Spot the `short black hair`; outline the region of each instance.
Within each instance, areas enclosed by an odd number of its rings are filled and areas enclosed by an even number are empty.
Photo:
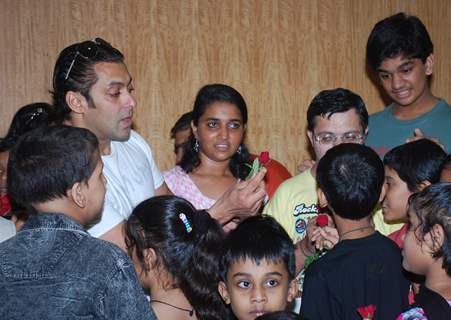
[[[16,144],[20,136],[27,132],[42,126],[50,125],[54,119],[53,114],[53,109],[50,104],[43,102],[34,103],[28,104],[20,108],[14,115],[7,133],[5,137],[0,140],[0,152],[8,151]]]
[[[352,109],[358,114],[363,131],[368,127],[368,113],[365,104],[360,96],[347,89],[341,88],[337,88],[335,89],[321,91],[314,97],[309,106],[307,112],[307,126],[308,130],[313,132],[316,125],[316,118],[317,116],[330,118],[334,113],[342,113]]]
[[[443,162],[446,157],[446,153],[439,145],[427,139],[421,139],[415,141],[403,144],[390,150],[385,156],[383,161],[386,166],[394,170],[398,175],[401,180],[405,182],[410,192],[417,192],[421,183],[425,181],[432,183],[438,182],[440,178],[441,168]]]
[[[406,58],[419,58],[424,63],[429,55],[433,53],[433,45],[427,30],[419,18],[415,16],[408,16],[403,11],[380,21],[375,25],[368,38],[366,50],[367,62],[373,70],[377,70],[383,61],[388,58],[393,58],[403,54]]]
[[[101,38],[93,39],[73,44],[63,49],[59,55],[55,64],[53,75],[53,89],[52,93],[53,101],[57,115],[60,121],[70,118],[70,109],[66,101],[66,95],[68,91],[80,92],[86,99],[91,106],[92,99],[89,93],[91,88],[98,81],[94,68],[95,64],[101,62],[124,63],[124,56],[120,51]],[[82,49],[88,46],[90,46],[92,50],[89,57],[83,56]]]
[[[11,150],[8,165],[8,193],[17,201],[26,206],[31,206],[66,196],[66,192],[77,182],[87,182],[95,168],[100,158],[98,150],[98,141],[95,135],[86,129],[67,126],[49,126],[35,129],[23,135]]]
[[[431,231],[435,225],[439,225],[443,228],[444,234],[444,241],[442,245],[431,254],[435,259],[443,258],[442,268],[446,271],[447,275],[451,278],[451,183],[439,183],[431,185],[422,190],[421,192],[415,193],[409,198],[409,214],[414,214],[419,218],[418,235],[420,240],[423,241],[426,234]]]
[[[372,212],[379,200],[384,180],[384,169],[383,164],[377,153],[367,146],[350,143],[344,143],[336,146],[327,151],[318,164],[316,175],[318,186],[324,193],[329,205],[337,215],[343,218],[353,220],[359,220],[372,214]]]
[[[175,137],[176,133],[189,129],[191,129],[192,113],[193,112],[186,112],[179,118],[171,129],[170,133],[171,135],[171,139],[175,139]]]
[[[237,228],[229,233],[224,242],[220,273],[223,281],[226,281],[228,270],[232,264],[241,260],[249,259],[258,264],[263,260],[270,262],[280,263],[281,262],[285,264],[290,280],[294,279],[295,275],[295,265],[294,246],[289,236],[282,226],[272,217],[265,215],[260,215],[248,218],[239,224]]]

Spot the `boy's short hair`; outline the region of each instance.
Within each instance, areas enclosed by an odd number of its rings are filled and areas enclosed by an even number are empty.
[[[232,264],[241,260],[249,259],[258,264],[263,260],[277,263],[282,262],[285,264],[290,280],[295,279],[295,265],[294,246],[288,234],[278,222],[272,217],[265,215],[260,215],[248,218],[239,224],[237,228],[229,233],[224,243],[220,272],[221,277],[224,282],[227,280],[227,274],[228,270]]]
[[[442,268],[446,271],[447,275],[451,277],[451,183],[438,183],[429,186],[421,191],[422,192],[414,193],[409,199],[409,212],[416,215],[419,220],[419,225],[417,230],[419,230],[419,236],[424,237],[427,233],[431,231],[434,225],[439,225],[443,228],[444,234],[444,243],[435,251],[431,254],[435,258],[443,258]],[[425,239],[419,239],[422,241]]]
[[[399,55],[403,55],[407,58],[419,58],[424,63],[429,55],[433,53],[433,45],[427,30],[419,18],[415,16],[409,16],[402,12],[383,19],[378,22],[374,27],[369,36],[366,49],[367,61],[371,68],[375,70],[380,66],[384,59],[393,58]]]
[[[406,183],[410,192],[417,192],[421,183],[425,181],[432,183],[438,182],[440,178],[441,167],[446,155],[445,151],[440,146],[428,139],[422,139],[404,144],[394,148],[387,153],[384,158],[383,163],[397,173],[400,179]]]
[[[89,179],[97,164],[98,141],[95,135],[86,129],[67,126],[40,127],[22,136],[11,151],[8,163],[8,192],[15,200],[27,206],[41,203],[66,196],[66,192],[77,182],[85,182]]]
[[[347,89],[339,88],[330,90],[324,90],[320,92],[314,97],[309,106],[307,112],[307,126],[308,130],[313,132],[316,125],[316,117],[318,116],[330,118],[333,114],[345,112],[354,108],[359,117],[361,126],[364,131],[368,125],[368,113],[365,104],[360,96]]]
[[[382,162],[376,152],[364,145],[349,143],[338,145],[328,150],[319,162],[317,169],[316,178],[319,187],[325,195],[329,205],[333,208],[334,213],[346,219],[355,220],[361,219],[370,215],[377,204],[379,200],[384,180],[384,168]]]

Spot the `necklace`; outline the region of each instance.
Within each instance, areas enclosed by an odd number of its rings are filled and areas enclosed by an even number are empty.
[[[371,226],[366,226],[353,229],[350,230],[345,232],[344,233],[340,235],[340,241],[343,240],[344,240],[345,235],[347,235],[351,233],[364,230],[369,229],[373,229],[373,226],[369,225]]]
[[[163,301],[157,300],[150,300],[150,303],[155,302],[163,304],[174,308],[183,311],[188,312],[190,317],[193,316],[194,312],[194,309],[187,309],[179,307]]]

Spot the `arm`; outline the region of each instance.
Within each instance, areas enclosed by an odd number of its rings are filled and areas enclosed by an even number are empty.
[[[173,194],[169,189],[166,183],[167,182],[163,182],[163,183],[160,187],[155,190],[155,196],[168,195],[173,195]]]

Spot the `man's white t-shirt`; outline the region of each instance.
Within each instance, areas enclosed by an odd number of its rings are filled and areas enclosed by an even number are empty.
[[[104,164],[103,173],[107,181],[105,200],[101,221],[88,230],[92,236],[99,237],[129,217],[133,209],[142,201],[154,196],[155,192],[164,182],[163,176],[157,167],[153,158],[151,149],[148,143],[136,132],[132,130],[130,139],[124,142],[114,141],[111,142],[111,155],[101,156]]]

